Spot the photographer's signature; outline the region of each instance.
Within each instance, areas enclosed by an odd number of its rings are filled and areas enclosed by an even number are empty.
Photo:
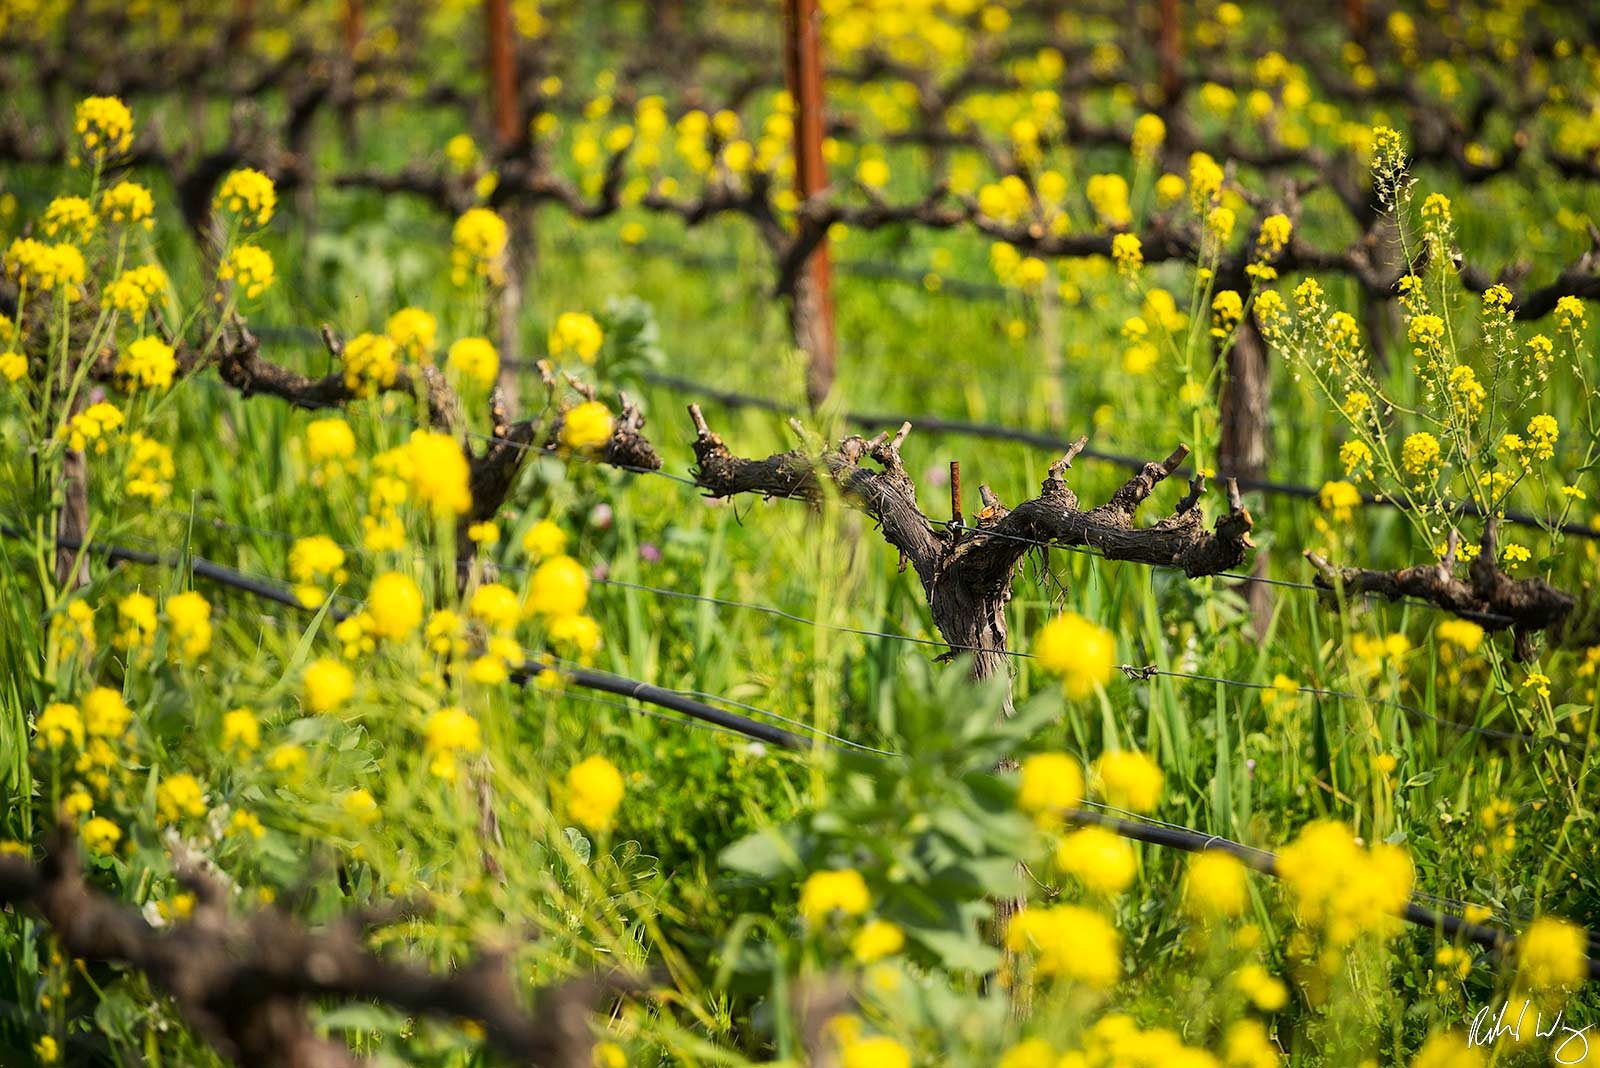
[[[1502,1005],[1497,1016],[1493,1015],[1493,1006],[1486,1006],[1474,1017],[1468,1037],[1469,1046],[1490,1046],[1507,1035],[1517,1044],[1526,1039],[1548,1039],[1559,1043],[1552,1050],[1553,1062],[1558,1065],[1582,1065],[1587,1063],[1589,1050],[1587,1032],[1592,1025],[1576,1027],[1564,1019],[1564,1012],[1559,1009],[1547,1027],[1542,1012],[1533,1008],[1530,1000],[1526,999],[1518,1006],[1509,1001]]]

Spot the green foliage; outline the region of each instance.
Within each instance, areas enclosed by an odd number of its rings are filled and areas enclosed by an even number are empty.
[[[919,661],[907,661],[891,699],[879,706],[883,739],[897,755],[885,756],[841,752],[825,795],[816,806],[785,825],[765,828],[724,849],[719,857],[722,868],[765,884],[794,885],[805,872],[848,867],[864,871],[878,915],[902,927],[916,951],[912,958],[959,972],[984,974],[997,968],[1000,957],[983,933],[994,902],[1023,892],[1017,863],[1032,838],[1032,826],[1015,808],[1015,785],[996,770],[1002,761],[1016,758],[1061,711],[1058,698],[1038,697],[1012,717],[1001,718],[997,679],[974,688],[959,670],[935,670]]]
[[[839,987],[865,1036],[894,1037],[923,1063],[994,1065],[1023,1037],[1077,1051],[1094,1025],[1126,1011],[1147,1036],[1172,1027],[1190,1047],[1221,1050],[1227,1026],[1255,1020],[1296,1066],[1408,1062],[1429,1033],[1459,1027],[1512,989],[1516,963],[1416,929],[1327,964],[1290,895],[1252,878],[1246,913],[1210,928],[1184,911],[1185,858],[1138,845],[1129,888],[1100,896],[1054,861],[1066,832],[1023,815],[1008,759],[1140,749],[1167,777],[1154,818],[1273,849],[1315,818],[1337,818],[1368,842],[1402,843],[1416,866],[1416,889],[1477,909],[1508,932],[1550,912],[1596,927],[1600,892],[1594,813],[1597,658],[1580,650],[1546,657],[1547,699],[1492,637],[1471,648],[1420,605],[1327,604],[1307,590],[1273,586],[1264,619],[1245,598],[1261,588],[1054,551],[1030,562],[1006,611],[1016,653],[1051,615],[1069,607],[1115,632],[1119,661],[1173,674],[1111,680],[1092,697],[1068,703],[1035,661],[1015,658],[1016,715],[1000,718],[996,690],[896,635],[935,640],[922,588],[866,520],[837,503],[705,502],[690,487],[555,455],[531,458],[480,561],[521,598],[537,561],[519,546],[537,521],[554,520],[594,584],[587,609],[603,638],[594,666],[767,710],[893,756],[828,745],[790,755],[545,687],[481,686],[421,648],[381,646],[356,664],[357,695],[335,714],[305,709],[306,665],[345,654],[328,618],[229,594],[186,569],[101,564],[81,591],[55,581],[49,544],[59,435],[13,392],[0,401],[0,521],[26,535],[0,552],[0,835],[35,849],[82,775],[73,754],[46,751],[35,726],[44,707],[105,684],[124,696],[134,717],[92,808],[125,833],[112,852],[88,857],[95,885],[164,920],[183,909],[170,841],[203,853],[235,883],[240,913],[272,898],[312,923],[411,896],[424,914],[373,934],[375,947],[447,971],[486,947],[508,947],[518,989],[621,967],[647,986],[593,1026],[637,1063],[727,1065],[803,1056],[806,995]],[[1047,289],[990,285],[995,249],[986,234],[907,227],[835,233],[840,377],[815,427],[838,438],[838,411],[906,411],[1092,435],[1094,445],[1155,459],[1186,439],[1208,465],[1216,457],[1211,286],[1187,262],[1150,263],[1134,289],[1103,259],[1050,260]],[[360,608],[378,574],[414,574],[430,608],[456,603],[454,528],[415,517],[402,550],[363,549],[378,454],[404,446],[421,411],[405,395],[360,401],[345,413],[358,447],[351,470],[329,476],[307,458],[309,412],[226,389],[208,369],[151,405],[99,386],[174,454],[172,495],[157,503],[128,498],[124,446],[89,458],[94,538],[219,561],[288,584],[294,539],[327,534],[348,550],[333,605]],[[535,359],[560,313],[587,308],[605,331],[593,382],[638,394],[671,475],[692,463],[683,396],[651,382],[651,370],[778,399],[800,396],[805,368],[768,288],[763,237],[736,219],[695,227],[634,207],[570,228],[551,208],[536,216],[539,262],[523,288],[522,348]],[[277,258],[279,282],[247,310],[271,357],[312,375],[338,368],[311,335],[324,319],[350,337],[409,304],[437,315],[441,340],[489,332],[491,294],[450,281],[449,220],[420,198],[319,186],[315,227],[287,204],[255,241]],[[0,1061],[25,1064],[46,1032],[103,1060],[208,1067],[218,1058],[139,973],[52,963],[48,933],[11,911],[0,922]],[[1593,190],[1511,174],[1470,188],[1432,159],[1412,173],[1455,198],[1456,241],[1475,259],[1555,261],[1580,249]],[[1273,578],[1303,583],[1299,549],[1339,550],[1349,562],[1398,567],[1428,559],[1435,531],[1391,510],[1249,495],[1256,542]],[[1109,992],[1046,979],[1029,987],[995,905],[1024,897],[1034,911],[1079,904],[1115,924],[1119,981]],[[1340,477],[1344,395],[1272,364],[1269,474],[1311,484]],[[492,1062],[470,1030],[357,1002],[317,1006],[316,1024],[380,1063],[455,1066]],[[961,459],[968,489],[982,481],[1009,503],[1034,494],[1052,457],[1038,449],[914,431],[904,453],[928,514],[943,519],[946,463]],[[1569,445],[1497,502],[1583,523],[1596,516],[1584,394],[1562,379],[1543,391]],[[397,103],[393,120],[322,142],[322,173],[356,165],[390,173],[436,156],[458,118]],[[207,654],[185,658],[164,614],[146,653],[112,644],[121,600],[140,589],[164,606],[188,588],[209,598],[215,632]],[[1089,144],[1052,147],[1029,177],[1130,173],[1134,227],[1158,217],[1155,162]],[[163,266],[191,304],[212,280],[174,218],[164,178],[137,168],[163,206],[155,234],[129,247]],[[583,100],[547,147],[576,187],[592,176],[567,156],[624,117],[578,118],[602,58],[583,48],[561,59]],[[483,755],[462,755],[455,780],[432,773],[425,718],[448,700],[467,708],[483,732]],[[893,202],[923,192],[911,149],[873,142],[896,92],[874,88],[837,97],[891,166]],[[587,826],[570,812],[572,768],[598,754],[622,771],[626,791],[609,826]],[[21,204],[0,226],[7,242],[80,172],[28,165],[0,176]],[[859,871],[870,899],[862,915],[803,916],[802,887],[816,872]],[[1428,406],[1401,330],[1379,331],[1392,360],[1367,372],[1407,420]],[[717,431],[748,456],[792,448],[793,435],[767,412],[718,412]],[[1534,567],[1562,582],[1592,581],[1593,542],[1529,533]],[[1327,188],[1308,191],[1295,233],[1331,249],[1354,237]],[[214,134],[228,127],[231,101],[148,101],[138,113]],[[1309,133],[1330,153],[1370,135],[1371,109],[1354,105]],[[184,773],[204,787],[205,816],[163,822],[158,791]],[[1543,328],[1458,321],[1460,361]],[[1105,501],[1127,471],[1083,458],[1068,475],[1085,503]],[[1267,1011],[1240,992],[1239,971],[1261,966],[1290,987],[1284,1007]],[[906,948],[866,964],[851,943],[874,920],[902,930]],[[241,706],[258,714],[264,743],[249,753],[224,746],[224,715]],[[1175,343],[1139,372],[1126,359],[1131,317]],[[62,653],[72,603],[94,608],[95,652]],[[1233,191],[1271,188],[1260,169],[1235,161],[1226,195],[1243,222],[1252,208]],[[1133,86],[1085,107],[1113,125],[1144,110]],[[1362,301],[1356,285],[1329,276],[1317,321]],[[1502,429],[1495,410],[1453,455],[1464,462]],[[1062,210],[1098,240],[1093,207],[1073,188]],[[307,751],[300,773],[274,768],[269,754],[288,744]],[[1233,135],[1239,115],[1200,115],[1202,136]],[[744,120],[751,133],[779,110],[762,90]],[[368,824],[347,806],[355,790],[370,791],[378,818]],[[1593,985],[1567,999],[1574,1020],[1594,1015]],[[524,620],[518,641],[545,649],[546,623]],[[1434,255],[1429,293],[1461,281]],[[1570,330],[1570,359],[1590,352],[1587,323]],[[1086,18],[1085,38],[1110,43],[1121,30]],[[1167,511],[1183,492],[1174,478],[1147,507]],[[483,797],[491,798],[502,845],[482,832]],[[262,835],[228,829],[241,812],[260,819]],[[1268,93],[1279,109],[1304,70]],[[1172,294],[1175,320],[1150,300]],[[1024,98],[990,100],[996,116]]]

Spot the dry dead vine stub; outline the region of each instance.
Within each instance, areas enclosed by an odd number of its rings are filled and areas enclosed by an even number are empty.
[[[1005,672],[1008,633],[1004,611],[1018,566],[1031,549],[1053,546],[1092,548],[1109,559],[1177,567],[1193,578],[1239,567],[1253,547],[1250,518],[1231,479],[1226,488],[1227,508],[1208,531],[1199,503],[1206,484],[1198,474],[1174,511],[1150,526],[1135,526],[1136,509],[1187,459],[1188,447],[1180,444],[1164,461],[1147,463],[1100,506],[1082,510],[1064,475],[1088,441],[1081,437],[1050,467],[1039,496],[1007,509],[988,486],[979,487],[984,506],[969,527],[932,521],[918,505],[915,486],[901,459],[901,447],[912,428],[909,422],[869,440],[853,434],[834,447],[808,445],[761,459],[737,457],[709,427],[698,405],[688,406],[695,427],[696,483],[714,498],[746,493],[821,502],[828,482],[850,503],[879,522],[885,539],[916,569],[939,631],[955,652],[971,652],[975,678]]]
[[[1396,601],[1408,598],[1423,601],[1478,624],[1490,632],[1511,629],[1516,660],[1525,661],[1535,658],[1537,636],[1545,632],[1552,646],[1582,646],[1600,642],[1594,610],[1575,612],[1579,599],[1539,578],[1513,579],[1497,564],[1497,521],[1491,516],[1485,523],[1478,555],[1468,564],[1466,580],[1456,574],[1460,534],[1450,531],[1445,554],[1438,563],[1388,570],[1337,566],[1311,549],[1304,553],[1317,572],[1314,582],[1329,594],[1373,594]]]
[[[321,998],[379,1002],[406,1013],[446,1020],[469,1019],[482,1025],[487,1042],[515,1062],[553,1068],[587,1068],[593,1052],[588,1017],[603,984],[578,980],[545,990],[532,1012],[521,1003],[503,953],[487,953],[452,974],[441,975],[375,954],[364,943],[368,930],[402,918],[394,909],[353,914],[326,928],[310,928],[275,906],[242,916],[230,915],[227,887],[191,860],[179,859],[179,878],[197,897],[191,918],[162,928],[151,925],[137,910],[90,886],[84,877],[69,819],[63,819],[38,862],[15,856],[0,856],[0,904],[29,910],[44,919],[69,957],[137,968],[172,999],[184,1018],[225,1056],[245,1068],[352,1068],[361,1062],[342,1040],[319,1037],[306,1014],[309,1002]]]

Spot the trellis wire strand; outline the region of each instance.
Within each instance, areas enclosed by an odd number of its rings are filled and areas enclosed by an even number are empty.
[[[1552,737],[1546,738],[1513,731],[1467,724],[1437,716],[1401,702],[1383,698],[1368,697],[1348,691],[1340,691],[1295,685],[1294,693],[1359,701],[1395,708],[1415,717],[1442,727],[1506,741],[1517,741],[1529,744],[1552,744],[1575,751],[1587,751],[1587,744]],[[1202,674],[1164,670],[1152,665],[1141,667],[1123,664],[1117,666],[1128,678],[1137,680],[1158,676],[1208,682],[1253,690],[1289,690],[1270,683],[1259,683]]]
[[[580,667],[558,672],[563,679],[583,687],[632,698],[738,731],[750,737],[789,750],[811,749],[813,742],[771,724],[761,723],[653,684]],[[115,561],[173,568],[184,568],[213,582],[301,610],[306,610],[292,592],[195,556],[179,559],[105,543],[84,544],[70,538],[57,538],[58,546]],[[530,660],[512,669],[510,676],[521,685],[555,668]],[[0,527],[0,534],[16,540],[26,536],[8,525]],[[328,616],[338,621],[349,617],[349,612],[329,607]]]
[[[920,432],[1005,441],[1062,451],[1075,443],[1054,433],[949,418],[928,414],[882,413],[841,413],[840,420],[858,429],[869,430],[910,422]],[[638,375],[642,381],[735,409],[748,408],[794,417],[805,414],[799,406],[774,399],[714,387],[683,377],[647,371]],[[1242,490],[1303,500],[1315,500],[1321,491],[1315,486],[1252,476],[1232,476]],[[1136,455],[1089,446],[1079,450],[1077,456],[1138,471],[1147,462]],[[263,326],[251,328],[258,334],[294,337],[307,342],[320,341],[320,336],[301,327]],[[1544,529],[1547,523],[1530,513],[1507,509],[1500,517],[1504,522]],[[1600,529],[1573,521],[1558,525],[1562,534],[1588,539],[1600,539]],[[1404,511],[1407,505],[1386,494],[1362,494],[1362,503]],[[541,452],[554,450],[467,431],[469,437]],[[1471,514],[1471,503],[1458,500],[1450,507],[1453,514]],[[637,473],[657,473],[694,486],[699,484],[682,477],[648,469],[637,469]],[[506,369],[533,369],[535,365],[525,361],[504,361]]]
[[[1276,854],[1242,845],[1225,838],[1196,831],[1149,824],[1080,809],[1069,809],[1062,814],[1064,819],[1077,825],[1105,827],[1120,836],[1195,853],[1216,849],[1229,853],[1254,870],[1273,877],[1278,877],[1278,858]],[[1502,953],[1515,945],[1515,939],[1506,933],[1441,910],[1432,909],[1413,899],[1406,904],[1400,914],[1401,918],[1417,926],[1433,928],[1453,938],[1459,938]],[[1589,978],[1600,978],[1600,959],[1585,956]],[[1592,946],[1596,933],[1587,931]]]
[[[600,457],[568,452],[480,432],[462,431],[467,438],[564,460],[576,460],[599,466],[610,467],[636,474],[655,476],[697,489],[704,489],[697,480],[663,470],[611,463]],[[1054,549],[1108,560],[1112,559],[1088,546],[1075,546],[1029,538],[1004,532],[974,528],[953,520],[939,520],[928,517],[929,524],[952,530],[1010,540],[1044,549]],[[1216,576],[1242,582],[1314,591],[1320,594],[1332,594],[1331,589],[1313,584],[1233,572],[1221,572]],[[1413,598],[1390,599],[1369,591],[1361,595],[1370,603],[1376,601],[1405,604],[1433,611],[1450,612],[1441,606]],[[1509,617],[1492,613],[1452,612],[1462,618],[1485,623],[1507,624],[1515,621]],[[415,420],[400,416],[373,415],[377,421],[414,427],[421,425]],[[776,499],[805,499],[793,494],[770,493],[765,496]],[[1174,565],[1157,563],[1143,565],[1164,570],[1181,570]],[[197,381],[226,389],[222,383],[201,379]]]
[[[806,625],[856,635],[964,651],[978,651],[977,647],[896,633],[817,621],[776,607],[607,578],[593,579],[597,585],[611,586],[712,605],[760,612]],[[1380,698],[1365,697],[1351,692],[1296,686],[1294,692],[1310,695],[1362,701],[1399,709],[1414,717],[1448,729],[1508,741],[1537,744],[1548,740],[1559,746],[1581,751],[1585,746],[1559,739],[1545,739],[1521,732],[1479,726],[1438,716],[1401,702]],[[1217,683],[1252,690],[1274,690],[1280,688],[1272,684],[1179,672],[1123,664],[1117,666],[1132,680],[1156,675]],[[286,532],[214,520],[201,520],[228,529],[246,531],[280,539],[291,539],[295,536]],[[1035,655],[1024,651],[1005,649],[993,651],[1014,659],[1036,659]],[[530,570],[516,565],[496,565],[503,571],[526,574]],[[773,718],[794,722],[768,710],[759,710]],[[180,518],[187,514],[173,509],[161,509]],[[344,546],[351,551],[367,552],[359,546]]]
[[[579,669],[562,673],[580,685],[682,712],[721,728],[788,749],[811,749],[812,743],[780,729],[712,708],[676,692],[623,677]],[[1276,876],[1276,856],[1238,842],[1175,825],[1139,821],[1077,809],[1064,812],[1065,818],[1079,824],[1104,826],[1124,837],[1193,852],[1223,848],[1254,869]],[[65,547],[130,562],[176,567],[187,563],[194,573],[246,593],[303,608],[290,592],[276,589],[226,567],[192,556],[183,561],[170,561],[158,555],[102,543],[86,547],[69,544]],[[1401,918],[1490,948],[1503,949],[1514,943],[1510,936],[1458,916],[1427,908],[1413,900],[1406,905]],[[512,673],[512,679],[522,683],[553,668],[528,661]],[[1600,960],[1587,959],[1590,976],[1600,978]],[[14,538],[23,536],[13,528],[4,525],[0,532]],[[876,751],[897,758],[904,754]]]

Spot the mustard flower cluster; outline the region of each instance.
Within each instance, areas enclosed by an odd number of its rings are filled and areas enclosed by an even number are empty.
[[[275,266],[269,253],[260,247],[252,245],[242,245],[232,250],[219,272],[219,279],[235,282],[247,298],[253,300],[270,288],[275,279]]]
[[[1237,326],[1244,313],[1243,301],[1239,293],[1233,290],[1222,290],[1215,295],[1212,302],[1212,322],[1211,333],[1213,337],[1222,338],[1229,337]]]
[[[62,234],[69,239],[79,241],[87,240],[94,233],[98,220],[93,206],[84,198],[76,196],[55,197],[46,208],[41,218],[42,228],[47,236],[54,237]]]
[[[1130,145],[1133,155],[1140,160],[1154,160],[1166,139],[1166,123],[1158,115],[1151,113],[1144,113],[1134,122]]]
[[[602,833],[610,829],[625,793],[625,785],[621,774],[612,763],[601,756],[595,755],[585,759],[570,769],[564,779],[566,814],[579,825],[593,832]]]
[[[453,706],[432,712],[424,722],[424,753],[431,758],[430,773],[439,778],[452,781],[457,777],[457,762],[460,756],[477,752],[482,748],[481,730],[477,719],[461,707]]]
[[[166,290],[169,285],[167,275],[158,265],[145,265],[124,270],[106,289],[106,298],[112,307],[136,320],[143,317],[154,299]]]
[[[75,111],[75,129],[84,150],[97,163],[126,154],[131,148],[134,129],[131,112],[119,98],[108,96],[92,96],[79,101]]]
[[[1319,929],[1334,946],[1345,946],[1367,932],[1393,933],[1399,928],[1395,918],[1409,901],[1415,872],[1405,851],[1384,842],[1364,849],[1344,824],[1321,819],[1307,825],[1290,845],[1279,853],[1278,874],[1305,921]]]
[[[1031,652],[1045,671],[1060,678],[1066,694],[1074,700],[1091,696],[1111,680],[1116,660],[1116,642],[1110,631],[1076,613],[1067,612],[1050,621],[1034,636]]]
[[[1347,523],[1352,520],[1355,509],[1361,505],[1362,499],[1360,492],[1355,485],[1345,480],[1327,481],[1318,492],[1318,505],[1326,512],[1335,523]]]
[[[472,208],[458,218],[452,232],[453,248],[452,252],[453,278],[456,285],[466,285],[470,279],[484,279],[496,284],[503,280],[504,264],[503,260],[509,239],[506,223],[494,212],[484,208]]]
[[[27,357],[22,353],[11,350],[0,351],[0,377],[4,377],[8,383],[16,383],[27,375],[29,366]]]
[[[1110,229],[1118,229],[1128,226],[1133,219],[1128,182],[1119,173],[1091,175],[1086,182],[1084,189],[1085,196],[1101,225]]]
[[[1007,950],[1028,956],[1036,976],[1078,983],[1093,989],[1106,989],[1114,986],[1121,977],[1121,936],[1111,922],[1099,912],[1076,905],[1031,907],[1015,915],[1007,927],[1005,941]]]
[[[118,358],[117,371],[132,386],[147,389],[165,390],[171,386],[177,367],[175,352],[172,347],[156,337],[142,337],[128,344]]]
[[[289,574],[295,583],[296,596],[303,605],[312,608],[320,606],[327,596],[322,584],[329,582],[337,584],[346,581],[348,575],[344,567],[346,555],[343,549],[331,538],[325,535],[315,535],[295,540],[288,557]]]
[[[584,401],[563,413],[557,439],[562,446],[577,452],[593,451],[602,448],[610,441],[614,427],[614,420],[609,410],[603,403],[596,401]]]
[[[352,429],[343,418],[333,417],[313,421],[306,426],[304,442],[307,458],[313,466],[313,481],[322,484],[341,475],[355,471],[356,442]]]
[[[408,306],[398,310],[387,319],[384,333],[395,345],[402,356],[410,362],[421,363],[429,362],[436,343],[437,331],[437,321],[431,314],[420,308]]]
[[[204,655],[210,648],[212,640],[211,605],[200,593],[189,591],[168,598],[164,606],[176,654],[191,660]]]
[[[465,379],[485,388],[492,386],[497,380],[499,372],[499,357],[494,345],[484,337],[467,337],[454,342],[449,349],[447,359],[449,366]]]
[[[107,402],[99,401],[72,416],[67,425],[67,441],[70,448],[83,451],[92,442],[96,453],[106,453],[109,443],[108,438],[124,425],[125,419],[121,410]]]
[[[1141,241],[1136,235],[1122,233],[1114,236],[1111,245],[1112,258],[1116,265],[1119,274],[1126,278],[1136,277],[1144,262]]]
[[[1223,171],[1212,156],[1204,152],[1194,152],[1189,159],[1188,189],[1192,208],[1196,214],[1204,218],[1219,199],[1224,176]]]
[[[1292,232],[1292,223],[1286,214],[1277,213],[1268,216],[1262,220],[1256,242],[1257,254],[1268,259],[1277,257],[1288,245]]]
[[[140,225],[147,231],[152,229],[154,224],[154,199],[147,187],[124,179],[106,191],[100,202],[100,211],[103,218],[113,225]]]
[[[398,373],[397,343],[388,336],[363,332],[346,343],[342,355],[344,385],[355,397],[369,397],[394,384]]]
[[[1141,813],[1153,812],[1160,804],[1164,790],[1164,774],[1156,763],[1137,749],[1105,752],[1094,762],[1091,771],[1091,786],[1104,799],[1115,806]]]
[[[82,253],[72,244],[48,244],[33,238],[16,238],[10,244],[3,259],[6,275],[27,289],[49,292],[59,292],[68,302],[81,299],[87,268]]]
[[[266,226],[271,220],[277,201],[276,190],[273,181],[257,169],[245,168],[232,171],[223,179],[212,204],[216,210],[234,215],[245,225]]]
[[[1427,432],[1418,432],[1407,436],[1402,445],[1400,461],[1402,467],[1407,473],[1418,476],[1419,480],[1431,479],[1437,472],[1442,461],[1442,452],[1440,444],[1435,436]]]
[[[129,435],[129,453],[125,470],[124,489],[132,497],[158,503],[169,499],[175,468],[171,449],[163,443],[140,432],[136,431]]]
[[[604,333],[597,321],[588,314],[579,312],[563,312],[557,319],[548,336],[548,351],[553,358],[571,354],[586,364],[594,364],[603,343]]]

